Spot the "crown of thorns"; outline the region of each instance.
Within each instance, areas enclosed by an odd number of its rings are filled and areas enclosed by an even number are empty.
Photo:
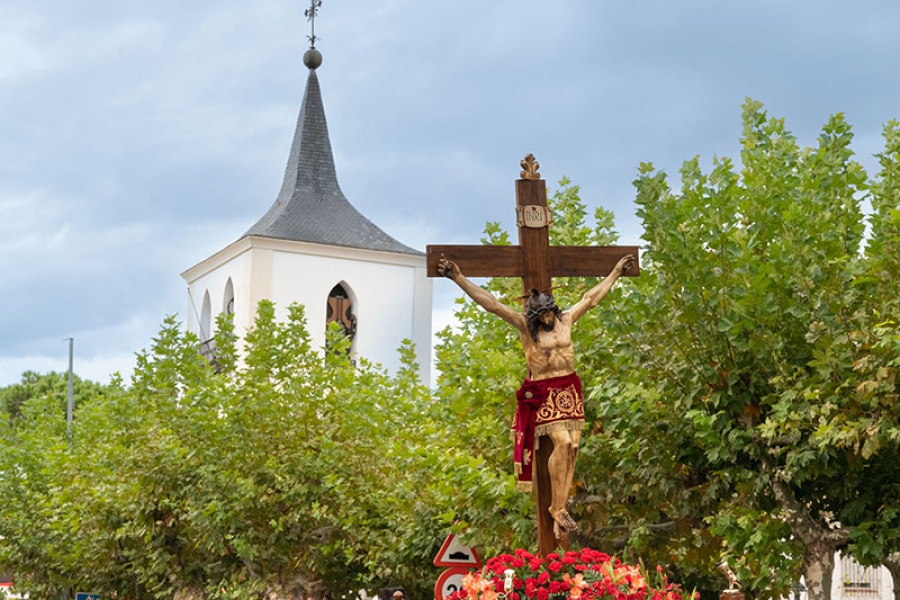
[[[540,314],[544,312],[552,312],[559,317],[560,311],[553,298],[552,295],[532,289],[531,294],[527,299],[525,305],[525,315],[527,320],[531,321],[539,318]]]

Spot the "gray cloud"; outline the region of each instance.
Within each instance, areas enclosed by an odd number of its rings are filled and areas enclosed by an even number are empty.
[[[402,241],[419,247],[429,242],[476,242],[486,221],[498,220],[512,229],[513,183],[523,154],[535,152],[551,185],[564,173],[581,185],[584,200],[615,210],[624,243],[640,241],[630,185],[640,161],[650,161],[672,173],[690,156],[737,155],[741,103],[747,95],[763,101],[772,115],[781,116],[804,143],[811,144],[829,114],[844,111],[857,133],[855,148],[868,168],[879,148],[881,123],[898,116],[900,42],[892,32],[900,7],[886,0],[863,3],[758,1],[735,3],[702,1],[622,3],[582,0],[559,3],[509,1],[436,3],[411,0],[354,3],[326,0],[316,24],[324,59],[319,75],[341,186],[356,207]],[[280,184],[306,76],[301,60],[307,31],[300,2],[284,0],[205,2],[87,0],[78,4],[47,0],[6,7],[0,33],[0,286],[4,318],[0,327],[0,386],[17,379],[21,369],[65,368],[65,337],[75,335],[79,373],[102,380],[113,369],[129,369],[132,353],[149,343],[165,315],[188,310],[180,272],[240,236],[271,205]],[[455,289],[436,284],[436,314],[444,316]]]

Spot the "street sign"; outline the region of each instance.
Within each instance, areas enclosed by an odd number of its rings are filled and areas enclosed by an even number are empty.
[[[77,592],[75,595],[75,600],[99,600],[99,594],[91,593]]]
[[[481,560],[473,547],[462,545],[456,538],[456,534],[450,534],[445,540],[433,563],[436,567],[462,567],[477,568],[482,566]]]
[[[435,585],[434,596],[435,600],[447,600],[451,594],[462,589],[462,585],[463,577],[470,572],[466,568],[455,567],[447,569],[441,573]]]

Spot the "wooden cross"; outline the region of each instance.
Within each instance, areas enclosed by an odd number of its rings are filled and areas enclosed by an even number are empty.
[[[515,184],[517,206],[519,246],[459,245],[427,245],[427,273],[429,277],[443,276],[437,265],[442,255],[457,264],[466,277],[521,277],[523,285],[523,295],[529,295],[532,288],[549,293],[552,288],[552,277],[599,277],[608,275],[622,257],[631,254],[634,258],[634,266],[627,271],[627,276],[639,275],[638,246],[549,246],[549,227],[551,219],[547,205],[546,183],[537,172],[539,165],[530,153],[521,163],[523,170]],[[553,522],[548,510],[551,503],[548,461],[553,443],[541,443],[535,457],[535,486],[538,533],[540,552],[545,556],[555,550],[559,544],[568,549],[568,539],[557,541],[553,532]]]

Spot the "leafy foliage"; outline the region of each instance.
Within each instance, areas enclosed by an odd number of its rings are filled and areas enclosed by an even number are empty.
[[[858,541],[852,549],[868,562],[879,562],[892,544],[875,546],[871,532],[896,532],[896,515],[880,493],[896,489],[897,416],[896,387],[896,255],[897,125],[888,125],[881,174],[872,182],[852,156],[850,127],[839,114],[824,124],[817,148],[800,148],[781,120],[768,118],[760,104],[749,100],[744,107],[740,172],[729,159],[715,159],[710,174],[703,174],[696,158],[683,164],[681,191],[671,191],[665,175],[643,164],[637,182],[637,201],[645,229],[647,272],[617,306],[620,318],[611,322],[616,361],[597,397],[611,403],[624,394],[649,418],[639,416],[617,433],[637,445],[636,432],[656,421],[660,434],[672,438],[679,456],[667,469],[686,469],[685,483],[693,481],[710,531],[726,540],[725,553],[740,557],[740,578],[763,596],[783,593],[796,573],[795,560],[800,559],[814,598],[827,593],[828,561],[851,538]],[[865,222],[860,205],[865,197],[873,204],[872,237],[863,255]],[[656,490],[638,494],[647,502],[656,502]],[[645,437],[657,462],[657,444]]]
[[[726,583],[713,574],[718,561],[730,557],[747,589],[770,598],[784,593],[803,570],[814,598],[826,594],[831,559],[838,548],[850,550],[869,565],[896,552],[897,513],[886,499],[896,497],[898,326],[897,294],[900,258],[900,126],[887,124],[880,173],[871,179],[853,158],[851,129],[840,114],[828,119],[816,148],[801,148],[780,119],[769,118],[758,103],[749,100],[744,108],[740,170],[728,158],[714,159],[711,173],[703,174],[697,157],[683,164],[680,191],[671,191],[665,174],[647,164],[640,167],[636,200],[645,229],[644,272],[637,280],[626,281],[576,327],[576,358],[588,395],[588,424],[578,464],[574,512],[581,518],[580,542],[667,564],[680,580],[711,593]],[[503,422],[514,409],[510,394],[521,378],[523,366],[512,331],[468,302],[461,302],[459,330],[443,332],[438,354],[444,373],[438,393],[463,423],[465,439],[493,462]],[[587,213],[565,183],[555,198],[553,243],[599,242],[602,237],[583,224]],[[596,281],[565,281],[555,293],[565,307]],[[489,280],[485,287],[508,300],[517,296],[516,281]],[[487,243],[509,243],[505,233],[489,224]],[[868,241],[862,203],[867,199],[873,208]]]
[[[712,570],[709,546],[719,546],[700,521],[704,494],[683,488],[685,452],[662,419],[668,408],[649,391],[635,384],[603,385],[611,370],[631,368],[611,351],[616,341],[607,334],[609,323],[622,318],[618,306],[634,285],[622,279],[599,306],[583,316],[573,330],[576,364],[589,398],[585,407],[587,425],[578,459],[573,512],[580,521],[577,542],[584,547],[599,547],[615,553],[623,551],[631,558],[663,563],[690,587],[713,590],[704,575]],[[511,472],[508,427],[516,406],[513,393],[525,376],[525,363],[516,331],[466,298],[458,300],[458,327],[440,332],[436,353],[441,371],[437,392],[448,421],[459,423],[455,439],[460,446],[469,446],[493,466],[500,476]],[[619,237],[613,229],[613,214],[601,208],[595,211],[593,225],[586,224],[588,214],[577,187],[564,177],[548,203],[555,215],[550,231],[551,244],[613,245]],[[503,523],[513,535],[467,530],[467,539],[497,552],[536,545],[533,516],[528,521]],[[600,281],[596,278],[557,278],[553,295],[564,310]],[[519,279],[489,278],[484,287],[513,307],[522,293]],[[486,225],[484,244],[509,245],[509,236],[494,223]],[[534,515],[532,497],[520,494],[521,513]],[[467,516],[465,522],[483,523]],[[504,545],[492,546],[498,538]]]
[[[492,511],[506,484],[466,450],[447,443],[446,425],[434,418],[429,391],[418,379],[411,345],[400,348],[403,366],[393,377],[362,359],[354,368],[343,348],[348,342],[332,330],[325,353],[312,348],[301,307],[292,306],[287,322],[276,322],[273,305],[261,302],[254,328],[238,347],[227,318],[220,321],[217,338],[222,372],[218,374],[197,354],[198,340],[169,318],[150,349],[138,355],[137,368],[128,387],[120,379],[81,406],[69,441],[57,399],[44,394],[24,403],[16,426],[4,418],[0,438],[0,563],[14,567],[17,591],[45,597],[76,588],[125,597],[170,598],[183,591],[214,597],[257,598],[267,593],[335,596],[400,583],[419,597],[428,592],[435,568],[430,564],[438,545],[463,507]]]
[[[22,406],[30,399],[39,397],[50,396],[56,400],[64,414],[67,408],[68,388],[68,374],[53,372],[42,374],[32,371],[26,371],[23,375],[20,382],[0,388],[0,410],[14,420],[20,416]],[[73,374],[73,397],[76,410],[84,402],[96,396],[104,393],[105,385],[83,379]]]
[[[781,120],[769,118],[758,103],[746,102],[740,170],[728,159],[716,159],[706,175],[695,158],[685,163],[678,192],[649,164],[641,166],[635,186],[646,246],[641,277],[623,281],[573,329],[577,366],[589,398],[572,511],[582,524],[576,543],[663,565],[676,579],[708,596],[724,587],[713,566],[728,556],[748,591],[763,598],[781,595],[803,570],[813,598],[824,596],[834,549],[845,549],[867,564],[899,564],[900,515],[893,501],[900,494],[898,372],[900,368],[900,124],[887,123],[879,173],[870,178],[852,157],[850,127],[839,114],[826,122],[816,148],[801,148]],[[410,345],[399,348],[403,367],[393,376],[366,362],[351,366],[339,331],[330,332],[325,351],[311,347],[302,308],[293,305],[285,322],[275,321],[273,305],[261,302],[254,327],[239,344],[226,317],[218,324],[218,374],[197,354],[198,341],[169,318],[128,383],[117,378],[108,387],[77,381],[78,417],[68,438],[60,375],[25,374],[22,383],[0,390],[0,564],[15,569],[18,590],[39,598],[78,588],[129,598],[169,598],[182,592],[222,598],[258,598],[269,593],[318,597],[401,583],[416,597],[426,597],[435,574],[430,561],[448,530],[462,533],[486,555],[535,545],[532,499],[515,491],[507,432],[525,365],[515,331],[468,300],[458,301],[458,326],[440,332],[436,353],[441,373],[434,396],[417,378]],[[564,178],[550,202],[554,215],[552,244],[610,244],[616,240],[611,213],[599,209],[591,226],[576,186]],[[569,307],[597,282],[595,278],[556,280],[558,304]],[[509,305],[522,293],[518,279],[490,279],[484,286]],[[510,244],[509,236],[496,224],[487,224],[484,243]],[[867,201],[872,209],[868,236],[861,206]]]

